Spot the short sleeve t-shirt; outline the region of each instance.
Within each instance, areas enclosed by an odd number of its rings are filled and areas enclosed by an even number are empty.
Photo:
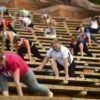
[[[64,66],[64,58],[68,58],[70,61],[69,63],[72,63],[73,59],[73,57],[69,50],[69,49],[62,45],[61,44],[61,48],[60,51],[56,52],[56,51],[52,49],[54,48],[50,48],[48,52],[47,51],[47,56],[50,57],[52,57],[59,63],[63,66]],[[71,59],[69,59],[69,58],[70,58]],[[71,64],[69,64],[69,65],[70,65]]]
[[[98,27],[98,24],[96,20],[95,21],[91,21],[91,28],[94,29],[98,29],[99,25]]]
[[[12,77],[13,73],[15,72],[18,67],[20,71],[20,76],[26,75],[25,74],[28,70],[28,66],[24,60],[19,56],[16,54],[10,53],[6,53],[5,55],[4,53],[5,60],[6,58],[5,63],[5,68],[4,66],[1,70],[0,68],[0,72],[5,76],[8,77]]]
[[[23,17],[22,21],[27,25],[29,25],[33,22],[27,17]]]

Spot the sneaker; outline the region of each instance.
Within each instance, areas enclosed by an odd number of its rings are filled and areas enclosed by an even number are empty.
[[[50,38],[56,38],[56,35],[50,35]]]
[[[48,95],[51,99],[53,96],[53,92],[49,91]]]
[[[44,35],[44,37],[49,38],[49,35]]]

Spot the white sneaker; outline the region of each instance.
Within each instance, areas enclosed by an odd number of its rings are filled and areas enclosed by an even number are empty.
[[[56,35],[50,35],[50,38],[56,38]]]
[[[51,99],[53,96],[53,92],[49,91],[48,95]]]
[[[44,37],[49,38],[47,37],[51,37],[48,35],[44,35]]]

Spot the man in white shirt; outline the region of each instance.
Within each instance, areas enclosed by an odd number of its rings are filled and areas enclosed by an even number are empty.
[[[51,47],[48,51],[46,56],[42,62],[39,67],[35,68],[38,70],[42,70],[44,66],[49,60],[49,58],[51,58],[50,61],[52,69],[54,73],[57,78],[59,77],[59,73],[58,69],[61,70],[65,70],[65,78],[74,77],[75,75],[75,70],[76,64],[75,66],[74,60],[72,55],[68,49],[69,48],[64,47],[66,46],[61,45],[59,41],[57,39],[55,40],[51,43]]]

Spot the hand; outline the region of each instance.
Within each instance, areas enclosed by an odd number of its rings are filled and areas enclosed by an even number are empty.
[[[59,74],[58,76],[55,76],[55,78],[59,78]]]
[[[38,67],[36,68],[34,69],[36,70],[40,70],[38,71],[42,70],[42,67]]]

